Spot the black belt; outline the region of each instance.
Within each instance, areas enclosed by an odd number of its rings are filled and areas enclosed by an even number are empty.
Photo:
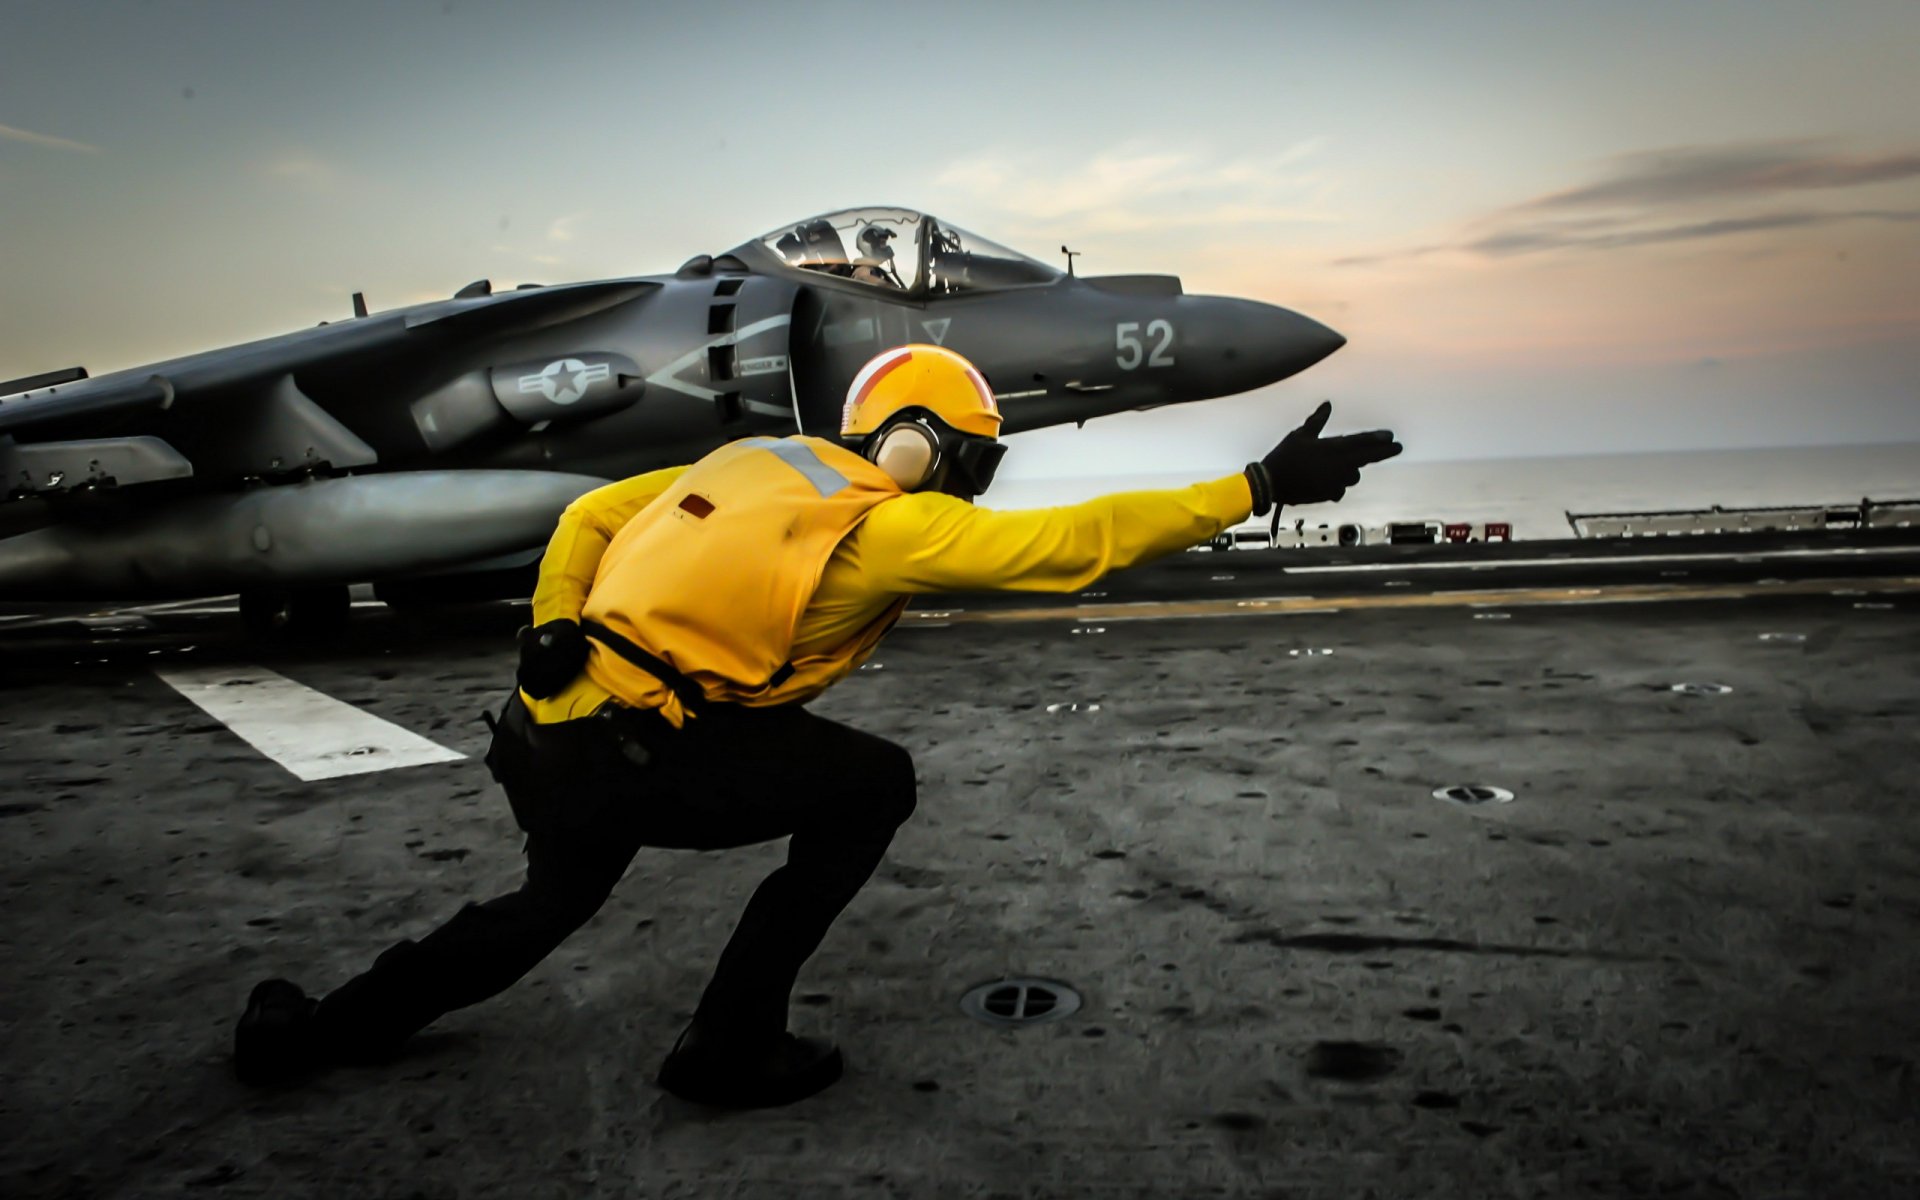
[[[594,621],[582,619],[580,628],[590,637],[600,642],[635,666],[656,677],[677,697],[686,709],[698,715],[714,703],[708,699],[699,684],[663,660],[619,634]],[[765,686],[770,689],[784,683],[795,671],[790,660],[776,670]]]
[[[582,620],[581,628],[589,637],[602,643],[625,660],[659,679],[680,701],[688,711],[701,713],[708,703],[703,689],[690,678],[663,660],[624,637],[591,620]]]

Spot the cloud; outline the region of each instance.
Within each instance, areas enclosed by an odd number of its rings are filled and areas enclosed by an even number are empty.
[[[77,141],[29,131],[5,125],[0,125],[0,139],[82,154],[97,154],[101,152],[99,147]]]
[[[1850,187],[1920,178],[1920,152],[1861,157],[1821,151],[1828,143],[1823,139],[1711,147],[1686,147],[1628,154],[1613,159],[1610,171],[1595,181],[1533,199],[1520,206],[1521,210],[1556,210],[1603,207],[1655,207],[1731,197],[1769,196],[1787,192]]]
[[[1128,233],[1180,227],[1262,223],[1331,222],[1342,218],[1323,202],[1333,183],[1328,172],[1302,164],[1320,151],[1323,139],[1310,139],[1268,154],[1226,158],[1134,145],[1113,148],[1064,166],[1044,156],[986,152],[953,162],[932,181],[939,191],[964,197],[967,208],[1014,220],[1054,225],[1070,221],[1081,232]]]
[[[576,236],[574,227],[577,223],[584,220],[588,214],[578,213],[558,217],[551,222],[546,233],[547,240],[558,242],[572,242]]]
[[[1459,248],[1496,258],[1550,250],[1599,250],[1682,241],[1716,238],[1758,231],[1814,227],[1861,220],[1903,223],[1920,221],[1920,209],[1910,210],[1870,210],[1823,212],[1789,212],[1710,220],[1656,228],[1627,229],[1598,233],[1579,233],[1549,228],[1512,229],[1467,242]]]
[[[1399,261],[1421,258],[1454,248],[1447,244],[1432,244],[1423,246],[1371,254],[1346,256],[1332,260],[1333,266],[1370,266]]]
[[[1920,179],[1920,153],[1850,155],[1827,151],[1824,139],[1660,150],[1619,156],[1600,179],[1501,208],[1467,225],[1456,240],[1335,259],[1336,266],[1367,266],[1452,252],[1489,260],[1552,252],[1598,251],[1723,238],[1749,233],[1817,228],[1855,222],[1908,223],[1920,220],[1920,208],[1801,208],[1752,211],[1754,203],[1798,193]]]

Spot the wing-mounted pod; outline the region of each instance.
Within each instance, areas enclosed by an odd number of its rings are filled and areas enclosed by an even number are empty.
[[[629,407],[639,399],[644,389],[638,365],[626,355],[607,352],[578,352],[545,359],[515,362],[463,374],[414,401],[409,408],[415,425],[430,451],[437,453],[491,431],[597,417]]]
[[[722,425],[739,425],[741,434],[754,429],[791,428],[796,420],[789,367],[790,337],[795,299],[801,289],[789,281],[766,276],[728,274],[715,277],[705,306],[706,340],[699,347],[665,364],[647,377],[648,385],[711,403]]]
[[[123,504],[100,514],[100,519],[61,522],[0,540],[0,594],[12,598],[166,597],[262,587],[294,587],[345,583],[480,564],[542,547],[567,503],[606,481],[596,476],[523,470],[448,470],[355,475],[185,498],[167,505]]]

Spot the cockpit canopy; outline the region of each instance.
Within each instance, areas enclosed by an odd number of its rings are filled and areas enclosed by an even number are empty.
[[[897,208],[861,208],[829,213],[777,229],[761,240],[766,249],[791,266],[886,289],[931,296],[980,291],[1051,282],[1063,272],[925,214]]]

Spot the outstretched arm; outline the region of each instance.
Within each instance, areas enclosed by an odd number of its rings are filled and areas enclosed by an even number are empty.
[[[600,487],[577,498],[564,511],[542,559],[532,607],[532,623],[536,626],[555,620],[577,621],[605,550],[621,528],[689,468],[680,466],[650,472]]]
[[[877,507],[860,530],[855,553],[874,588],[897,594],[975,590],[1075,591],[1108,573],[1204,542],[1255,514],[1263,514],[1276,505],[1338,501],[1359,478],[1362,467],[1397,455],[1402,449],[1389,430],[1321,437],[1332,407],[1325,402],[1270,453],[1240,474],[1182,489],[1117,493],[1063,508],[996,512],[951,497],[921,492]]]
[[[1206,541],[1249,516],[1252,500],[1248,478],[1238,474],[1180,489],[1116,493],[1069,506],[1042,509],[994,511],[937,493],[918,493],[877,507],[860,529],[857,554],[873,588],[897,594],[970,590],[1077,591],[1110,572]]]

